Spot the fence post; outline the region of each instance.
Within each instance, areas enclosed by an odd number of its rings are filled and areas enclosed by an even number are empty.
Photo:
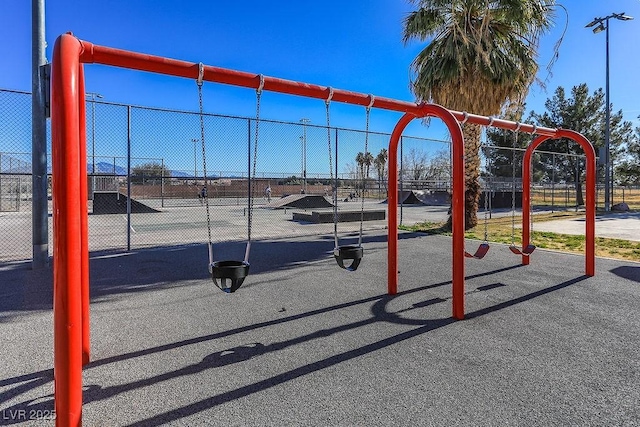
[[[131,106],[127,106],[127,207],[126,205],[127,213],[127,251],[131,251]],[[115,172],[115,157],[114,159],[114,174]]]
[[[249,217],[247,224],[247,233],[248,239],[250,242],[251,224],[251,219],[252,211],[251,213],[252,191],[251,168],[251,119],[247,119],[247,142],[248,156],[247,193],[248,196],[247,201],[247,210]],[[256,126],[258,126],[257,118],[256,120]],[[206,176],[205,181],[206,183]]]
[[[2,201],[3,199],[2,184],[3,180],[2,169],[2,154],[0,151],[0,212],[4,211],[3,210],[3,205]]]
[[[162,158],[161,161],[161,207],[164,207],[164,158]]]
[[[551,209],[552,213],[554,212],[555,194],[555,154],[556,153],[552,154],[552,186],[551,205],[552,205]]]
[[[404,138],[402,135],[400,138],[400,171],[399,175],[400,181],[400,190],[402,195],[404,185],[404,181],[403,177],[404,173],[403,164],[403,144]],[[403,201],[401,198],[400,203],[400,215],[399,224],[403,226]],[[389,188],[387,192],[394,191],[397,193],[398,189],[397,188],[393,189]],[[389,203],[389,194],[387,194],[387,200]]]

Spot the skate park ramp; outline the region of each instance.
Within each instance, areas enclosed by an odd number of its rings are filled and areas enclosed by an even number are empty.
[[[339,211],[337,217],[337,222],[345,222],[368,221],[385,220],[386,216],[386,211],[384,209],[380,210],[350,211]],[[293,220],[319,224],[320,223],[330,223],[334,222],[334,213],[330,210],[323,211],[301,212],[293,212]]]
[[[404,190],[402,191],[398,190],[398,204],[409,205],[448,205],[450,201],[450,197],[447,191],[416,190]],[[388,199],[386,199],[381,203],[388,203]]]
[[[325,196],[309,194],[296,194],[292,195],[288,195],[264,205],[265,208],[273,209],[296,208],[306,209],[319,208],[333,207],[333,205]]]
[[[111,192],[94,192],[93,209],[92,214],[127,214],[127,196],[119,192]],[[161,212],[131,198],[131,213],[154,213]]]

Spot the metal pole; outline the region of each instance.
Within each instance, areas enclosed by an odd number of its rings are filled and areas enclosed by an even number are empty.
[[[127,106],[127,202],[126,206],[127,214],[127,251],[131,251],[131,106]]]
[[[303,185],[304,193],[307,194],[307,172],[306,168],[307,160],[306,145],[307,141],[306,128],[306,124],[311,120],[307,118],[303,118],[299,120],[303,123],[302,151],[302,163],[303,181]]]
[[[339,244],[337,234],[337,225],[339,221],[338,202],[338,182],[339,184],[338,175],[338,152],[339,154],[338,145],[338,130],[336,127],[335,132],[335,162],[334,166],[335,170],[335,185],[336,191],[335,190],[334,208],[334,225],[335,247],[338,248]]]
[[[95,165],[96,167],[95,160],[95,94],[91,93],[92,101],[92,168],[91,172],[92,176],[92,198],[93,200],[95,189]]]
[[[551,209],[552,213],[554,212],[555,202],[555,154],[556,153],[552,154],[552,184],[551,205]]]
[[[610,152],[610,108],[609,85],[609,16],[606,19],[606,60],[605,58],[606,66],[606,75],[605,98],[605,116],[606,114],[605,123],[605,210],[606,212],[610,211],[610,189],[611,175]]]
[[[403,168],[403,145],[404,137],[400,135],[400,190],[402,194],[404,190],[403,183],[404,183],[403,178],[404,171]],[[403,226],[403,202],[401,199],[400,206],[400,220],[399,224]],[[389,186],[388,193],[394,190],[397,194],[398,188],[393,189]],[[389,203],[389,193],[387,196],[388,205]]]
[[[45,15],[44,0],[32,0],[32,268],[35,270],[47,268],[48,263],[48,190],[47,160],[45,97],[45,71],[44,67],[47,62],[45,53]]]
[[[164,158],[162,158],[161,161],[161,206],[164,207],[164,162]]]
[[[301,163],[301,171],[300,169],[301,174],[301,178],[303,182],[301,186],[302,191],[304,188],[304,135],[299,137],[299,138],[301,142],[301,159],[300,157]]]
[[[198,141],[199,143],[199,139],[192,138],[191,140],[194,144],[194,183],[196,182],[197,172],[197,159],[196,146]],[[206,186],[206,177],[204,177],[205,183]]]
[[[0,153],[0,212],[4,211],[3,210],[2,197],[3,199],[2,184],[2,180],[3,182],[2,175],[2,153]]]
[[[247,180],[247,215],[251,216],[251,189],[252,191],[251,175],[251,119],[248,119],[247,122],[247,145],[248,161],[247,165],[248,169]],[[251,227],[251,221],[248,217],[247,226],[247,232],[248,240],[250,239]]]

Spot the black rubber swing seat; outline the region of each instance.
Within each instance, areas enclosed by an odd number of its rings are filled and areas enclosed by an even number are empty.
[[[363,249],[361,246],[349,245],[340,246],[334,250],[334,256],[338,265],[342,268],[348,271],[356,271],[362,259],[363,255]],[[349,266],[345,266],[344,260],[353,260]]]
[[[523,249],[522,250],[516,246],[512,245],[509,248],[511,252],[517,255],[529,256],[536,249],[536,245],[529,244]]]
[[[481,259],[486,255],[489,250],[490,247],[488,243],[482,243],[478,248],[474,254],[465,251],[464,255],[468,258]]]
[[[217,261],[210,264],[210,271],[212,279],[215,285],[223,291],[227,293],[233,293],[242,286],[244,279],[248,276],[250,264],[248,262],[240,261]]]

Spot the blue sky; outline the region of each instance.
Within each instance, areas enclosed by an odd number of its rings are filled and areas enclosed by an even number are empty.
[[[402,21],[413,6],[405,0],[371,0],[356,2],[326,0],[321,2],[265,1],[233,1],[121,0],[81,1],[75,0],[46,0],[46,31],[48,60],[57,35],[70,31],[80,38],[97,44],[273,76],[410,101],[412,96],[408,88],[410,63],[423,46],[419,42],[404,46],[401,41]],[[640,59],[640,0],[567,0],[562,3],[569,12],[568,28],[551,76],[547,76],[544,65],[551,59],[552,49],[564,29],[567,16],[559,8],[554,30],[543,38],[540,53],[541,79],[547,79],[547,89],[533,88],[528,99],[527,108],[541,112],[545,101],[557,86],[571,87],[586,81],[591,91],[605,85],[605,33],[594,34],[583,26],[595,17],[622,12],[637,18],[627,22],[612,20],[610,31],[610,96],[615,110],[622,109],[626,119],[638,124],[640,89],[638,74]],[[193,81],[88,64],[86,71],[87,91],[98,92],[108,101],[191,110],[197,110],[196,88]],[[31,2],[26,0],[2,0],[0,18],[0,88],[31,90]],[[262,104],[262,118],[297,121],[304,116],[317,125],[325,122],[323,101],[265,93]],[[205,108],[207,112],[246,116],[254,115],[254,91],[213,84],[205,84]],[[364,128],[364,114],[362,107],[333,105],[331,125]],[[399,115],[373,110],[371,121],[372,130],[390,132]],[[435,125],[427,132],[416,122],[407,133],[446,139],[446,133]]]

